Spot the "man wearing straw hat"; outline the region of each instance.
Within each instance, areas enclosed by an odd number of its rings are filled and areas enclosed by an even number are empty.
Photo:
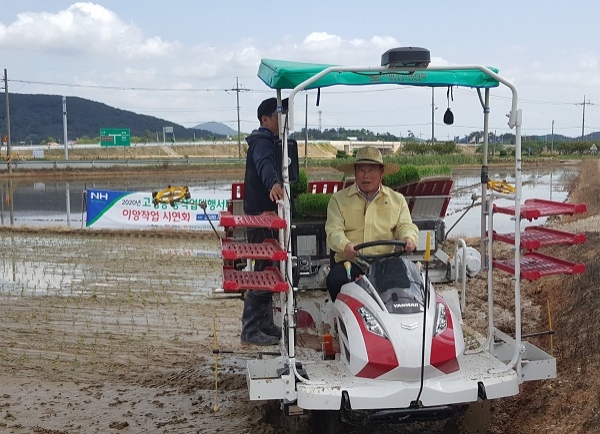
[[[356,245],[369,241],[397,239],[406,242],[405,251],[414,251],[418,242],[418,228],[412,221],[407,203],[403,195],[381,184],[383,176],[400,170],[397,164],[384,163],[381,152],[376,147],[363,147],[357,151],[355,162],[339,166],[338,170],[355,176],[355,184],[334,194],[330,200],[327,211],[327,219],[325,227],[328,245],[335,253],[335,264],[331,269],[327,278],[327,287],[333,302],[335,300],[343,284],[358,277],[363,271],[355,261],[358,251],[354,249]],[[364,250],[366,254],[379,254],[392,252],[395,246],[378,246]],[[350,277],[344,265],[344,261],[351,261]]]

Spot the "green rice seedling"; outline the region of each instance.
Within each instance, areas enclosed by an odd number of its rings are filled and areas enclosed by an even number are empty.
[[[54,371],[58,370],[58,364],[60,360],[60,354],[57,354],[52,363],[52,370],[54,370]]]
[[[92,350],[92,351],[89,363],[92,369],[92,372],[96,372],[95,371],[97,367],[98,360],[97,359],[97,355],[95,347]]]
[[[24,363],[27,357],[25,351],[23,350],[20,354],[17,360],[17,364],[19,367],[23,366]]]
[[[331,196],[331,194],[314,194],[306,193],[298,196],[296,207],[297,215],[304,217],[322,217],[326,215],[327,206]]]

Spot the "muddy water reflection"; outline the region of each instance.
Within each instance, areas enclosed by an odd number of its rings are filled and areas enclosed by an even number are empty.
[[[0,212],[1,224],[6,225],[41,227],[56,226],[76,228],[85,227],[84,193],[86,189],[103,189],[125,191],[153,191],[168,185],[184,185],[201,188],[209,192],[229,192],[232,180],[206,181],[183,178],[150,179],[117,179],[80,182],[9,180],[0,181],[0,190],[2,197]],[[447,230],[453,227],[450,236],[476,236],[480,235],[481,195],[479,168],[472,170],[456,170],[453,175],[454,182],[451,201],[447,212],[446,223]],[[531,168],[523,171],[523,199],[538,198],[561,202],[566,200],[568,192],[564,189],[571,178],[577,174],[577,167]],[[509,216],[498,215],[494,221],[494,229],[503,232],[514,230],[514,223]],[[514,184],[513,169],[501,170],[491,168],[489,178],[495,180],[504,180]],[[529,223],[524,221],[523,228],[529,224],[542,224],[544,219]],[[497,200],[498,204],[508,203],[506,200]],[[474,205],[472,199],[475,194],[476,199]]]

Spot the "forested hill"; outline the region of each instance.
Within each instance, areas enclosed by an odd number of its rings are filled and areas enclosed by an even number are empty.
[[[163,127],[172,127],[177,141],[197,139],[211,140],[215,138],[226,138],[226,134],[214,133],[201,127],[205,126],[210,127],[212,123],[200,124],[195,128],[187,128],[169,121],[112,107],[105,104],[81,98],[67,96],[68,140],[85,139],[99,139],[99,128],[129,128],[133,143],[137,137],[141,141],[151,141],[162,140]],[[43,142],[63,142],[63,118],[62,95],[9,94],[11,129],[11,140],[14,144],[21,142],[36,144]],[[364,129],[329,128],[324,130],[308,129],[309,140],[348,140],[352,139],[360,141],[394,141],[423,142],[409,130],[408,137],[397,137],[389,133],[377,133]],[[469,135],[453,138],[458,143],[479,143],[483,135],[483,131],[472,131]],[[512,144],[516,141],[512,132],[488,138],[490,143]],[[6,107],[1,97],[0,110],[0,137],[6,135]],[[529,135],[523,138],[524,142],[538,142],[546,144],[552,139],[548,134],[536,136]],[[555,134],[553,142],[565,142],[578,141],[580,137],[573,138]],[[585,135],[584,141],[592,142],[600,140],[600,132],[596,131]],[[304,141],[305,132],[304,128],[290,137]]]
[[[144,137],[156,142],[156,133],[162,138],[163,127],[171,126],[177,140],[193,139],[194,135],[197,139],[208,138],[213,138],[213,133],[205,130],[200,130],[184,127],[175,123],[157,118],[111,107],[105,104],[77,97],[67,97],[68,140],[73,140],[86,136],[93,138],[98,137],[100,128],[129,128],[131,136]],[[9,94],[11,130],[11,142],[16,143],[23,142],[36,144],[51,138],[62,142],[63,134],[63,116],[62,95],[15,94]],[[0,106],[0,116],[5,120],[6,110],[4,102]],[[0,120],[0,133],[5,134],[5,122]]]

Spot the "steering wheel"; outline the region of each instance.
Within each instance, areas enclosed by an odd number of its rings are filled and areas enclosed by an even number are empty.
[[[397,257],[403,254],[407,242],[400,240],[377,240],[358,244],[353,248],[358,251],[362,249],[370,247],[379,246],[391,245],[397,247],[401,247],[403,250],[396,250],[392,252],[373,255],[366,255],[359,252],[357,255],[358,258],[369,264],[373,262],[378,259],[392,257]]]

